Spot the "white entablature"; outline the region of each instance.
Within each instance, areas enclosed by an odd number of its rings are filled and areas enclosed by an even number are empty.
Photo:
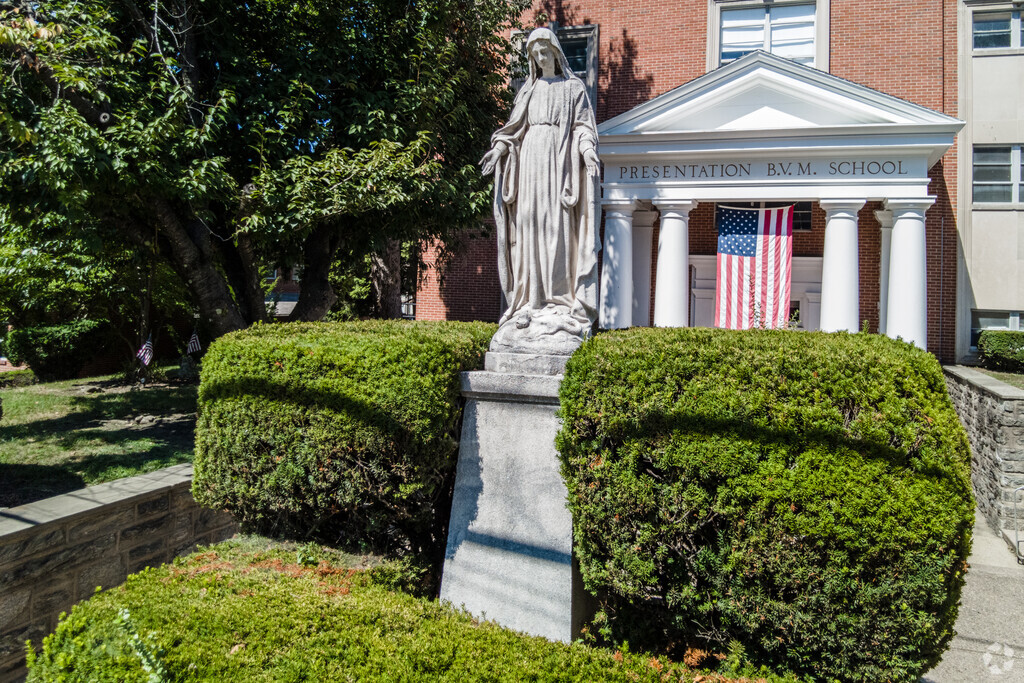
[[[800,64],[762,52],[754,52],[599,125],[605,199],[672,200],[804,200],[849,198],[872,199],[928,197],[928,170],[953,143],[961,121]]]
[[[879,310],[885,333],[926,347],[927,317],[926,211],[936,199],[929,194],[929,170],[953,144],[962,121],[800,64],[757,51],[598,125],[603,173],[602,192],[605,220],[605,248],[601,279],[600,325],[606,329],[646,324],[649,307],[651,230],[656,213],[660,221],[653,321],[658,326],[686,326],[690,315],[689,211],[701,201],[818,201],[827,218],[821,265],[820,328],[827,331],[859,330],[859,212],[868,201],[885,201],[877,215],[882,244]]]

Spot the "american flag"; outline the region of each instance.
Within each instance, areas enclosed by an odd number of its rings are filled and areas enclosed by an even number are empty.
[[[792,249],[792,206],[767,209],[746,209],[721,206],[717,209],[718,241],[715,322],[716,327],[731,329],[748,329],[752,327],[776,328],[784,326],[788,323],[791,285]]]
[[[141,361],[143,365],[148,366],[153,357],[153,344],[152,346],[151,335],[142,346],[137,353],[137,358]]]
[[[197,331],[194,331],[191,336],[188,342],[187,347],[187,352],[189,354],[198,352],[201,350],[201,346]]]

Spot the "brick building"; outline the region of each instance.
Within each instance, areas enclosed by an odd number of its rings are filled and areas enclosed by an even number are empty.
[[[1024,162],[1019,112],[1024,110],[1024,32],[1019,11],[1008,3],[974,0],[893,3],[868,0],[631,0],[537,1],[528,22],[554,26],[575,71],[590,87],[599,125],[603,179],[602,328],[635,325],[711,325],[715,290],[716,206],[795,204],[791,313],[805,329],[869,329],[912,340],[948,362],[970,355],[979,328],[1018,326],[1024,295],[1018,271],[1023,255]],[[498,319],[502,306],[493,238],[475,241],[442,271],[432,267],[422,274],[416,298],[417,319]]]

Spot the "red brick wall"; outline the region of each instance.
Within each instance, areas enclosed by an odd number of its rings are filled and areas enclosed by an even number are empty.
[[[598,122],[608,119],[706,73],[708,0],[537,0],[524,19],[527,27],[555,20],[562,26],[598,24],[600,28],[598,100],[596,104]],[[897,3],[886,0],[832,0],[830,4],[830,73],[956,117],[957,89],[956,0]],[[931,170],[931,192],[938,200],[927,214],[929,349],[945,361],[954,361],[956,266],[956,189],[957,157],[955,147]],[[496,274],[489,263],[471,261],[476,257],[493,258],[494,240],[475,247],[456,263],[456,274],[443,295],[430,278],[418,296],[417,317],[444,316],[463,318],[492,310],[479,299],[497,291]],[[861,320],[868,320],[871,331],[877,331],[878,272],[880,237],[872,211],[880,207],[870,203],[860,214]],[[701,204],[691,212],[690,245],[693,254],[715,254],[712,204]],[[812,232],[794,235],[794,256],[822,256],[825,213],[815,207]],[[484,285],[482,278],[489,271],[494,285]],[[458,278],[467,278],[464,289],[458,289]],[[651,271],[656,280],[656,262]]]
[[[441,259],[441,251],[436,244],[424,245],[422,260],[425,267],[421,273],[416,294],[416,320],[497,321],[501,313],[501,293],[497,270],[497,255],[495,237],[491,236],[467,238],[462,248],[446,262]]]

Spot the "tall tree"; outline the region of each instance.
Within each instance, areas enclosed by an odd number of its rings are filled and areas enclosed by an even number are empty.
[[[475,223],[487,211],[488,193],[475,165],[508,107],[506,67],[510,47],[501,32],[523,12],[524,0],[247,0],[0,0],[0,50],[5,76],[0,82],[0,230],[23,230],[47,239],[73,239],[78,232],[96,230],[102,240],[128,243],[157,254],[179,275],[214,335],[238,329],[266,317],[261,280],[267,266],[284,261],[304,263],[302,293],[293,315],[302,319],[319,319],[336,299],[327,277],[334,256],[384,253],[399,240],[442,238]]]

